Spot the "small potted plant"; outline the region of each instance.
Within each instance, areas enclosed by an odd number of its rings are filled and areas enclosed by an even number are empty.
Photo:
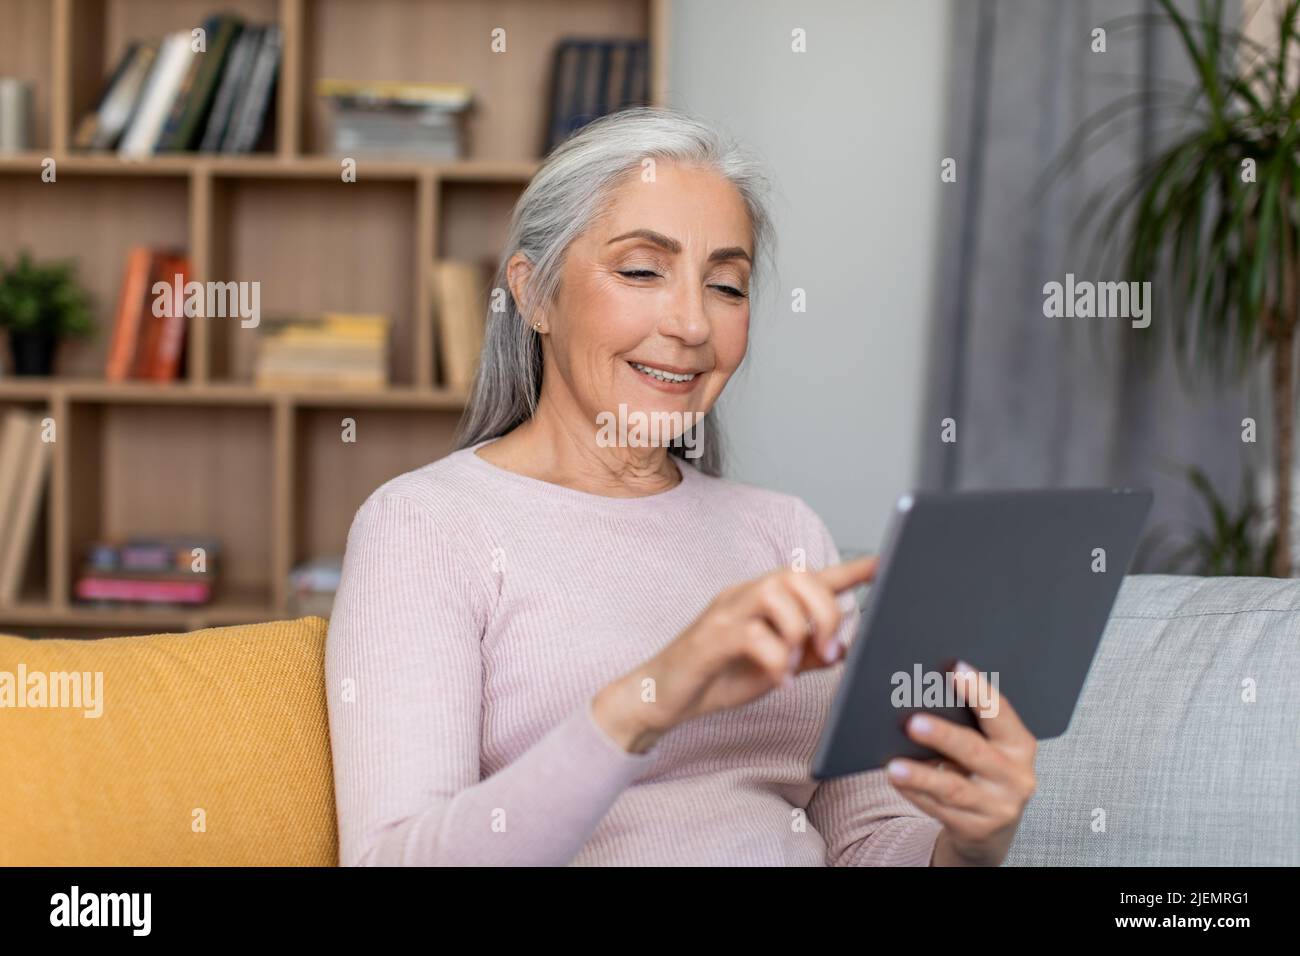
[[[57,346],[61,339],[88,336],[94,331],[89,296],[75,279],[76,263],[72,260],[36,265],[25,251],[11,267],[0,261],[0,328],[7,329],[15,375],[48,375],[52,373]]]

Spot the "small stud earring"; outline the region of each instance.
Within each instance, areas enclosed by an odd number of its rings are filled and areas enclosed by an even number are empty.
[[[536,321],[532,323],[533,330],[540,332],[540,323]]]

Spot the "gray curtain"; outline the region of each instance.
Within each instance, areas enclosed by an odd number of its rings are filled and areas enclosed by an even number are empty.
[[[1166,107],[1170,90],[1187,87],[1191,74],[1174,29],[1142,20],[1157,13],[1155,4],[1136,0],[975,0],[953,3],[948,152],[957,162],[957,182],[943,185],[941,238],[921,474],[922,487],[940,489],[1125,485],[1153,487],[1156,502],[1134,570],[1167,570],[1172,552],[1209,519],[1181,469],[1198,464],[1228,501],[1237,503],[1245,464],[1260,474],[1269,461],[1262,446],[1241,443],[1241,420],[1250,414],[1266,434],[1267,393],[1250,383],[1218,387],[1201,377],[1185,381],[1172,361],[1144,370],[1133,361],[1122,337],[1142,333],[1122,318],[1045,318],[1043,283],[1064,280],[1067,271],[1091,281],[1120,280],[1119,274],[1088,274],[1097,245],[1078,230],[1078,217],[1102,188],[1112,196],[1177,129],[1177,115]],[[1087,117],[1125,95],[1142,104],[1114,126],[1118,133],[1043,188],[1044,173]],[[1107,26],[1107,51],[1092,52],[1092,30]],[[955,419],[957,442],[940,441],[940,421]],[[1150,330],[1163,319],[1156,298]]]

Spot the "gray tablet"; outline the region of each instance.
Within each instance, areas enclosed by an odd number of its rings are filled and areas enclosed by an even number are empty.
[[[822,779],[879,768],[894,756],[928,759],[938,754],[906,737],[905,719],[921,709],[975,727],[979,723],[970,706],[985,707],[989,702],[968,699],[962,687],[947,676],[958,659],[987,674],[1037,739],[1059,736],[1067,729],[1121,583],[1129,567],[1153,497],[1149,489],[1074,489],[918,494],[901,498],[893,515],[877,576],[869,589],[858,632],[848,654],[812,767],[813,778]]]

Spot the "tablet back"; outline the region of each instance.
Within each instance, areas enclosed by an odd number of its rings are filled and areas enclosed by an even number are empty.
[[[871,587],[813,763],[812,775],[819,779],[874,769],[895,756],[930,758],[936,753],[910,740],[902,729],[907,717],[921,709],[973,727],[979,722],[944,675],[959,658],[990,677],[1039,740],[1065,733],[1121,583],[1129,567],[1152,500],[1151,491],[1108,488],[990,492],[920,493],[900,499],[892,520],[878,575]]]

